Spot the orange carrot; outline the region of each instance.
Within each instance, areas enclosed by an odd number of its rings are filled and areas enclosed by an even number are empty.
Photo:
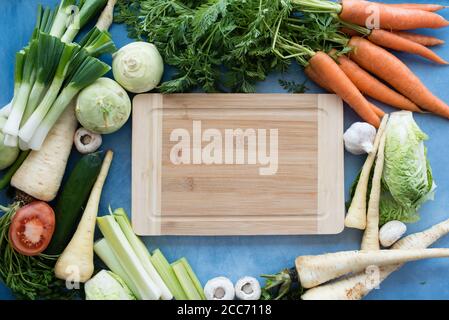
[[[391,31],[395,34],[412,41],[420,44],[424,46],[433,46],[440,45],[445,43],[445,41],[437,38],[435,37],[418,34],[409,32],[401,31]]]
[[[400,109],[418,112],[421,112],[418,106],[408,99],[390,88],[377,79],[348,58],[345,56],[340,56],[336,59],[340,67],[349,78],[362,93],[386,104]]]
[[[379,16],[379,28],[390,30],[407,30],[421,28],[441,28],[449,25],[449,22],[441,16],[435,13],[421,10],[400,8],[362,0],[342,0],[342,9],[339,16],[342,20],[363,26],[369,21],[377,15]]]
[[[377,29],[373,29],[368,37],[370,41],[380,46],[398,51],[406,52],[419,55],[432,61],[436,62],[440,64],[448,64],[448,63],[431,50],[426,47],[422,45],[385,30]]]
[[[349,57],[363,68],[368,71],[376,75],[391,85],[401,93],[408,98],[424,109],[447,118],[449,118],[449,106],[444,102],[432,94],[419,79],[405,64],[392,54],[384,49],[361,37],[353,37],[348,44],[354,48]]]
[[[437,4],[425,4],[407,3],[403,3],[399,4],[386,4],[389,6],[398,8],[411,9],[427,11],[431,12],[435,12],[441,10],[445,8],[445,6]]]
[[[318,85],[327,91],[331,93],[335,93],[330,88],[323,80],[309,65],[305,69],[305,74],[313,81]],[[381,109],[375,105],[369,102],[371,108],[377,116],[378,115],[381,119],[385,114],[385,112]]]
[[[363,120],[378,128],[380,124],[380,118],[371,108],[369,103],[357,88],[345,74],[331,57],[323,52],[317,52],[309,61],[310,66],[323,80],[329,87],[334,92],[342,98],[350,107],[354,109]]]

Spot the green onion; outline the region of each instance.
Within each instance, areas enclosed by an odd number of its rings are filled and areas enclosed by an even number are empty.
[[[198,291],[189,274],[184,264],[181,260],[179,260],[171,264],[173,270],[177,277],[189,301],[190,300],[203,300],[203,299],[201,295]]]
[[[177,261],[179,261],[183,264],[193,283],[201,297],[204,301],[206,299],[203,288],[199,280],[185,257],[184,259],[184,257]]]
[[[75,6],[76,0],[62,0],[58,8],[50,31],[50,35],[60,38],[64,33],[66,31],[66,27],[68,23],[71,18],[73,6]]]
[[[150,259],[150,255],[146,247],[142,241],[136,236],[132,228],[126,213],[123,208],[118,208],[120,209],[115,210],[113,215],[134,251],[141,263],[147,273],[156,285],[157,285],[161,292],[161,298],[164,300],[172,300],[173,296],[169,289],[160,276],[157,271],[152,264]]]
[[[151,257],[151,261],[154,266],[165,283],[172,293],[176,300],[187,300],[187,296],[184,291],[178,279],[171,266],[162,253],[158,248],[153,253]]]
[[[139,296],[139,292],[136,286],[126,271],[122,266],[118,260],[109,244],[105,238],[99,239],[94,245],[94,251],[108,268],[114,273],[121,277],[126,284],[137,298],[140,300],[143,298]]]
[[[19,77],[21,83],[16,96],[14,97],[13,102],[12,109],[4,128],[3,127],[3,132],[8,135],[17,136],[19,131],[21,120],[24,113],[30,92],[34,83],[34,79],[36,75],[34,71],[34,66],[36,61],[37,45],[37,40],[33,40],[30,44],[24,51],[24,60],[22,73]]]
[[[55,73],[55,76],[48,90],[36,109],[20,130],[19,136],[24,142],[29,143],[35,132],[51,107],[57,98],[60,90],[64,83],[64,79],[68,72],[71,60],[74,56],[74,54],[80,50],[79,46],[75,44],[65,44],[58,66]]]
[[[34,150],[40,150],[41,147],[48,133],[75,96],[84,88],[94,82],[109,71],[110,67],[106,64],[95,58],[88,56],[74,74],[63,89],[43,120],[39,125],[29,143],[29,147]],[[29,142],[24,139],[24,141]]]
[[[143,299],[156,300],[160,298],[161,293],[158,287],[154,283],[146,272],[139,259],[115,219],[112,215],[107,215],[102,217],[97,218],[97,225],[110,246],[120,264],[128,273],[130,277],[136,285],[139,295]]]
[[[72,42],[78,33],[80,29],[84,27],[91,18],[96,15],[105,7],[107,0],[85,0],[79,5],[80,10],[72,21],[72,22],[68,27],[61,39],[63,42],[68,43]]]

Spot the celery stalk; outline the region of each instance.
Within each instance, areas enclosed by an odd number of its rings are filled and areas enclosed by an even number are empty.
[[[182,261],[178,260],[171,265],[175,274],[181,285],[189,301],[190,300],[202,300],[202,297],[198,291],[189,274],[185,267],[184,263]]]
[[[121,208],[115,210],[113,215],[134,251],[144,268],[147,273],[161,291],[161,298],[164,300],[172,300],[173,296],[166,284],[164,282],[151,262],[149,252],[144,244],[135,234],[128,219],[126,212]]]
[[[187,296],[184,291],[178,279],[171,266],[162,253],[158,248],[153,253],[151,257],[151,261],[154,266],[165,283],[170,290],[173,294],[176,300],[187,300]]]
[[[139,295],[143,299],[156,300],[160,298],[161,292],[148,275],[120,227],[112,215],[109,215],[97,218],[97,223],[100,230],[108,242],[121,266],[126,270],[133,281],[136,284]]]
[[[200,295],[203,300],[205,300],[206,299],[203,288],[200,282],[190,265],[185,257],[184,257],[179,260],[180,261],[182,262],[191,279],[196,288]]]
[[[109,244],[105,238],[103,238],[95,242],[94,247],[95,252],[111,271],[121,277],[126,284],[137,298],[140,300],[142,299],[137,288],[135,284],[124,268],[123,268]]]

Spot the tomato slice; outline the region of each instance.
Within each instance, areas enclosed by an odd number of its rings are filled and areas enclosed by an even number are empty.
[[[20,208],[15,214],[12,219],[9,231],[9,235],[13,248],[18,252],[24,255],[31,256],[38,255],[46,249],[52,237],[55,227],[55,215],[53,210],[47,203],[40,201],[36,201]]]

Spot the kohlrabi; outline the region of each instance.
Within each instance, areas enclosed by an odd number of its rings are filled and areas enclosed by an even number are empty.
[[[389,121],[386,130],[385,160],[382,180],[383,182],[383,187],[380,205],[380,223],[383,224],[392,220],[399,220],[403,222],[414,222],[419,219],[418,210],[421,205],[426,201],[432,199],[436,186],[433,181],[431,170],[427,156],[427,151],[424,145],[424,141],[428,139],[427,135],[420,129],[414,120],[411,112],[405,111],[391,113]]]

